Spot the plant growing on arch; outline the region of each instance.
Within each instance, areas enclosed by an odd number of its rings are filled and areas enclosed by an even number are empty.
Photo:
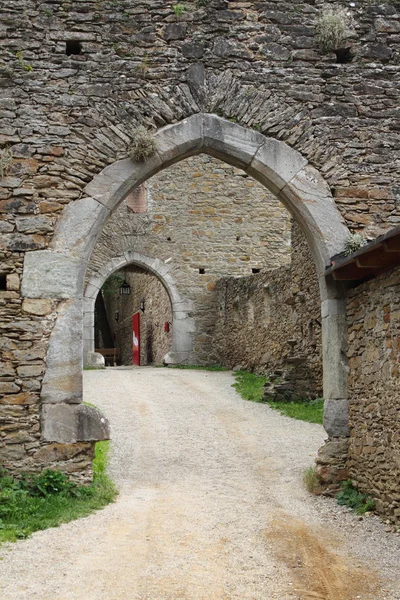
[[[136,162],[144,161],[155,153],[156,149],[156,142],[151,132],[147,130],[144,126],[139,126],[133,133],[132,143],[130,151],[130,159]]]

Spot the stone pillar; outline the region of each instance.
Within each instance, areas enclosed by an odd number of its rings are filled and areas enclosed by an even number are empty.
[[[338,483],[348,477],[347,460],[349,441],[348,402],[347,381],[348,377],[347,342],[346,305],[344,289],[328,280],[324,285],[329,297],[323,300],[321,306],[322,328],[323,363],[324,415],[324,427],[329,437],[324,446],[319,449],[317,460],[317,472],[322,483],[335,489],[338,487]]]

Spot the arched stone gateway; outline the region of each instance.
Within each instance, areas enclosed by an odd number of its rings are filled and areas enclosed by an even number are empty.
[[[60,300],[58,318],[51,337],[42,392],[42,431],[45,440],[67,442],[107,437],[108,431],[101,422],[101,414],[93,411],[83,419],[82,394],[82,325],[84,276],[95,242],[110,214],[132,189],[140,185],[159,171],[191,155],[206,153],[242,169],[261,183],[278,197],[297,221],[308,241],[319,275],[323,336],[324,388],[325,406],[325,429],[331,437],[348,436],[347,397],[347,366],[344,353],[346,337],[344,302],[341,291],[331,280],[325,278],[324,271],[332,255],[341,251],[349,233],[336,207],[326,182],[304,157],[284,143],[211,114],[199,113],[178,123],[164,127],[156,133],[157,152],[145,162],[135,163],[128,159],[118,161],[104,169],[85,189],[87,196],[68,205],[60,218],[50,249],[25,253],[22,294],[26,298],[51,298]]]
[[[163,261],[156,258],[148,257],[132,251],[127,251],[121,256],[115,257],[105,265],[94,275],[90,278],[84,292],[83,311],[83,349],[84,363],[88,365],[96,364],[99,355],[94,352],[94,308],[96,297],[104,283],[112,273],[128,265],[136,265],[148,271],[158,278],[164,286],[171,301],[173,325],[172,330],[172,350],[164,357],[164,362],[168,364],[185,364],[192,351],[192,334],[195,330],[191,302],[183,298],[179,292],[174,279],[170,271],[171,267]]]

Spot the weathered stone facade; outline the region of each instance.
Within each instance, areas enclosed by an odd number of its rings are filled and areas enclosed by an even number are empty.
[[[219,313],[213,344],[217,349],[220,362],[229,367],[240,366],[270,374],[278,370],[283,372],[296,367],[299,375],[296,390],[302,398],[322,396],[322,368],[321,321],[318,282],[314,264],[307,245],[300,231],[295,227],[292,237],[292,260],[290,265],[273,270],[264,270],[259,274],[237,279],[227,278],[220,280],[217,285]],[[302,382],[303,374],[308,371],[307,382]]]
[[[115,340],[115,347],[119,348],[121,353],[121,365],[132,365],[132,315],[140,311],[140,363],[142,366],[152,364],[161,365],[165,356],[171,349],[172,314],[171,303],[166,290],[162,284],[156,277],[141,269],[130,266],[124,270],[124,276],[127,282],[131,287],[131,294],[127,296],[120,296],[117,289],[116,294],[105,296],[105,300],[111,329]],[[140,306],[142,299],[144,303],[144,311],[140,310]],[[165,323],[170,324],[170,329],[165,331]],[[118,322],[115,318],[115,311],[118,311]]]
[[[399,178],[395,156],[399,146],[398,125],[399,23],[398,2],[359,2],[350,8],[356,26],[348,42],[355,57],[348,64],[337,64],[335,55],[322,55],[316,42],[315,24],[323,1],[230,2],[214,0],[204,6],[190,1],[179,19],[170,4],[159,0],[129,0],[113,3],[84,0],[77,3],[2,0],[0,42],[3,50],[0,68],[1,146],[13,154],[10,166],[5,160],[0,187],[0,247],[5,275],[21,275],[23,254],[22,292],[14,289],[16,278],[9,278],[4,294],[15,293],[5,306],[0,334],[13,349],[3,348],[2,359],[13,364],[2,382],[5,393],[2,417],[3,458],[10,447],[8,427],[16,425],[17,413],[34,415],[36,428],[41,408],[43,436],[39,445],[66,435],[57,425],[70,418],[73,444],[78,441],[78,422],[101,423],[82,410],[78,363],[83,279],[93,240],[117,203],[134,186],[173,162],[204,151],[246,169],[290,206],[320,267],[339,251],[346,234],[331,201],[331,191],[348,227],[374,236],[391,228],[400,219]],[[343,321],[343,297],[331,281],[321,286],[324,359],[324,386],[329,392],[325,424],[331,436],[341,437],[347,427],[347,394],[342,356],[345,336]],[[154,128],[177,122],[187,124],[158,136],[161,144],[156,157],[142,165],[114,163],[128,154],[133,128],[141,123]],[[12,397],[34,380],[33,405],[25,402],[11,417]],[[43,300],[47,313],[38,321],[36,312],[23,312],[23,300]],[[44,342],[43,357],[22,355],[30,341]],[[287,162],[274,163],[275,151],[291,157]],[[22,446],[21,463],[31,458],[29,446]],[[231,120],[224,123],[208,116],[211,112]],[[38,370],[46,366],[44,391]],[[67,348],[66,331],[74,344]],[[200,124],[191,116],[201,112]],[[32,467],[41,461],[32,457]]]
[[[163,260],[167,260],[181,296],[190,302],[195,320],[195,330],[193,334],[193,352],[189,360],[190,364],[219,362],[219,358],[212,343],[213,330],[219,313],[214,291],[217,281],[224,276],[241,276],[251,274],[253,269],[258,270],[287,264],[290,260],[290,215],[280,202],[262,186],[240,170],[207,156],[199,156],[187,159],[152,178],[146,186],[146,212],[133,213],[125,201],[114,213],[105,226],[92,255],[87,274],[89,280],[107,262],[129,250]]]
[[[358,286],[350,291],[348,301],[349,355],[350,424],[349,470],[352,478],[360,488],[376,498],[378,511],[400,520],[400,381],[399,377],[400,355],[400,267],[390,272]]]

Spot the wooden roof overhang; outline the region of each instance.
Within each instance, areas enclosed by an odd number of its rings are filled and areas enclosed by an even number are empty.
[[[331,260],[331,267],[326,268],[325,275],[330,275],[336,280],[341,281],[358,282],[375,277],[388,270],[400,264],[400,226],[393,229],[387,233],[368,243],[359,250],[348,256],[342,254],[334,256]]]

